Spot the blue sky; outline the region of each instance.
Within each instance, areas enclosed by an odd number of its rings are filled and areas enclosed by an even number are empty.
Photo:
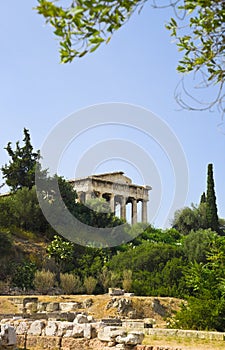
[[[1,80],[0,108],[1,114],[0,161],[1,165],[9,160],[4,149],[8,141],[15,142],[22,139],[22,131],[24,127],[29,128],[34,148],[40,149],[45,139],[54,127],[70,114],[92,105],[111,102],[120,102],[139,106],[149,110],[164,121],[177,137],[185,154],[189,171],[189,188],[185,205],[199,202],[199,198],[206,187],[206,171],[208,163],[213,163],[219,216],[224,217],[225,209],[224,199],[225,157],[224,152],[225,136],[218,126],[221,122],[221,117],[218,112],[191,112],[180,110],[174,99],[174,91],[180,78],[175,69],[180,56],[164,25],[171,15],[170,10],[154,10],[148,2],[140,15],[134,15],[126,25],[114,35],[110,43],[103,46],[94,53],[67,65],[59,64],[58,44],[49,27],[45,25],[44,20],[31,8],[36,5],[36,1],[21,1],[2,2],[1,37],[1,54],[0,58]],[[162,184],[161,195],[153,185],[151,170],[146,180],[153,188],[154,193],[148,206],[151,212],[151,200],[156,201],[160,194],[160,203],[158,213],[152,220],[156,226],[163,226],[173,197],[174,181],[173,170],[165,154],[153,140],[145,140],[145,136],[130,129],[126,130],[117,126],[117,128],[99,128],[70,143],[61,160],[58,172],[68,178],[74,177],[77,159],[82,159],[82,154],[98,142],[118,138],[134,142],[146,151],[153,158]],[[119,154],[115,159],[109,159],[100,164],[96,164],[95,171],[102,172],[122,170],[137,183],[142,183],[143,177],[133,164],[121,159]],[[210,93],[206,93],[206,98],[210,98]]]

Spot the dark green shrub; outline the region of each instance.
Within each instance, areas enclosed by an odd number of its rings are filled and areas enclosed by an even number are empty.
[[[14,286],[18,287],[24,290],[32,289],[34,286],[34,278],[35,272],[37,268],[35,264],[30,262],[25,261],[21,263],[16,265],[17,264],[14,265],[13,272],[12,282]]]
[[[218,331],[223,332],[225,331],[225,300],[202,299],[190,298],[187,304],[183,304],[180,311],[176,315],[174,320],[171,325],[172,327],[184,329],[203,330],[214,330]]]

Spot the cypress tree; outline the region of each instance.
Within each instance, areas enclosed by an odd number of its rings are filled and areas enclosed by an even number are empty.
[[[208,164],[207,184],[207,188],[206,205],[206,214],[208,227],[217,232],[219,232],[219,224],[217,211],[216,198],[214,186],[213,171],[213,166],[212,164]]]
[[[205,203],[206,203],[206,196],[204,191],[201,196],[200,203],[200,204]]]

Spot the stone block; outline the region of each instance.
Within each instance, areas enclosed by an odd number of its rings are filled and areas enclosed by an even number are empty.
[[[61,349],[66,350],[74,350],[89,349],[89,341],[87,340],[82,339],[68,338],[63,337],[61,343]],[[97,349],[99,350],[101,348],[96,348]],[[95,347],[93,347],[94,349],[95,349]]]
[[[120,336],[120,335],[115,338],[117,339],[115,339],[117,343],[128,345],[134,345],[141,344],[144,338],[144,334],[141,332],[130,332],[132,333],[128,333],[127,336]]]
[[[47,303],[46,308],[46,312],[54,312],[59,310],[59,303],[57,302],[49,302],[51,303]]]
[[[35,302],[27,302],[25,306],[25,309],[27,313],[32,314],[37,312],[37,303]]]
[[[16,345],[17,341],[15,328],[12,326],[8,324],[1,324],[1,332],[0,334],[2,345],[8,346],[12,346]]]
[[[82,325],[83,327],[83,337],[89,339],[91,339],[93,335],[92,329],[92,325],[90,324],[84,324]]]
[[[26,304],[29,303],[36,303],[37,305],[38,301],[38,298],[36,297],[27,297],[25,298],[24,298],[22,302],[23,302],[23,306],[26,307]]]
[[[57,321],[58,329],[57,335],[60,337],[64,336],[68,330],[71,330],[72,331],[74,324],[71,322],[64,321],[62,322]]]
[[[26,349],[26,336],[24,335],[18,335],[17,333],[17,345],[18,349]]]
[[[44,330],[45,325],[45,321],[41,320],[37,320],[33,322],[32,322],[28,331],[27,334],[31,335],[40,336],[42,333],[43,328]]]
[[[78,303],[70,302],[62,302],[64,303],[59,303],[59,309],[63,312],[70,312],[76,310],[78,307]]]
[[[124,295],[124,290],[123,290],[119,288],[109,288],[108,291],[109,295],[112,296],[117,296]]]
[[[122,329],[118,329],[114,327],[105,327],[101,329],[100,329],[98,333],[98,339],[102,341],[111,342],[109,341],[114,341],[117,336],[126,336],[126,332]]]
[[[49,303],[45,302],[38,302],[37,307],[37,311],[40,312],[46,312],[46,308]]]
[[[20,322],[16,322],[15,326],[16,330],[16,334],[19,335],[23,335],[27,333],[31,323],[33,322],[29,321],[22,321]]]
[[[206,332],[209,334],[207,334],[209,339],[212,340],[220,341],[224,341],[225,339],[225,334],[221,332]]]
[[[51,337],[33,336],[29,335],[28,337],[27,335],[26,348],[26,349],[30,349],[41,350],[47,349],[52,350],[52,349],[56,350],[60,350],[60,337]]]
[[[74,338],[83,338],[84,336],[84,325],[81,325],[77,324],[73,326],[72,332],[71,336]]]
[[[48,321],[46,326],[44,330],[45,335],[48,336],[57,336],[58,326],[57,322],[53,321]]]

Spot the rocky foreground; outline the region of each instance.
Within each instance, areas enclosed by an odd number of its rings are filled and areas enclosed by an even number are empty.
[[[157,316],[164,315],[166,311],[171,310],[171,302],[174,307],[174,300],[168,300],[166,304],[164,299],[152,298],[144,298],[136,299],[132,297],[92,296],[91,298],[86,296],[78,296],[79,299],[73,301],[68,297],[61,297],[57,299],[46,297],[43,301],[42,297],[7,297],[0,297],[5,306],[11,304],[11,313],[3,310],[3,303],[0,303],[0,350],[13,350],[17,349],[30,350],[40,350],[44,349],[55,350],[155,350],[181,350],[181,347],[175,347],[143,345],[145,335],[177,337],[196,339],[225,340],[225,333],[209,332],[188,331],[169,329],[163,329],[159,327]],[[156,319],[150,318],[146,318],[146,316],[155,316]],[[142,313],[142,318],[136,318],[141,316]]]
[[[141,344],[144,338],[144,333],[139,331],[132,331],[128,332],[123,328],[119,327],[107,326],[101,322],[97,322],[91,318],[82,314],[78,314],[73,322],[66,321],[34,320],[23,319],[1,320],[1,341],[0,349],[30,349],[34,350],[43,349],[66,350],[75,349],[102,349],[107,350],[108,348],[112,349],[131,350],[136,349],[136,345]]]

